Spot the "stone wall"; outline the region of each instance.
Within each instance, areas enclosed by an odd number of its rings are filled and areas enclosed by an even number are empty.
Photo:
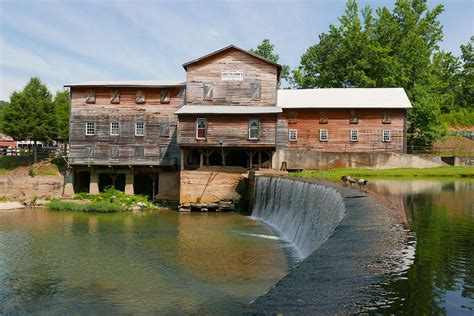
[[[474,166],[474,157],[455,157],[454,160],[454,165],[457,166]]]
[[[203,171],[199,170],[185,171],[181,171],[180,176],[180,204],[191,203],[214,203],[223,200],[235,198],[237,194],[236,190],[239,183],[244,177],[242,171],[231,172],[233,171],[229,169],[229,171],[217,171],[207,170]]]
[[[180,171],[162,171],[159,175],[159,188],[158,190],[159,192],[155,199],[162,200],[169,200],[178,201],[180,194]]]
[[[402,168],[424,168],[446,166],[447,164],[441,161],[439,156],[426,154],[420,155],[393,153],[378,152],[372,153],[334,153],[320,152],[302,149],[278,149],[273,158],[273,166],[279,169],[283,161],[287,163],[287,169],[305,169],[309,170],[318,169],[341,168],[370,168],[379,169]]]
[[[33,177],[29,176],[0,176],[0,197],[11,199],[20,199],[24,198],[27,199],[36,197],[55,196],[61,196],[63,192],[64,177],[62,175],[54,176],[37,176]]]

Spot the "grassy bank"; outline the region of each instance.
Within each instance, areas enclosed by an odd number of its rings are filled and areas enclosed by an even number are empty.
[[[74,196],[74,201],[67,201],[56,199],[51,201],[46,204],[46,208],[57,211],[95,212],[101,213],[116,212],[128,211],[136,209],[151,209],[156,207],[144,196],[136,195],[127,195],[120,191],[110,187],[103,192],[96,195],[81,193]]]
[[[0,156],[0,175],[15,175],[52,176],[59,175],[61,170],[65,168],[65,162],[63,158],[53,158],[41,159],[37,164],[33,164],[33,157],[29,156]]]
[[[338,180],[344,175],[349,175],[356,178],[371,178],[375,177],[392,178],[397,178],[401,177],[406,178],[421,178],[436,177],[440,178],[445,177],[465,177],[474,178],[474,167],[438,167],[434,168],[403,168],[379,170],[371,169],[333,169],[325,171],[315,170],[317,171],[306,171],[290,173],[291,176],[315,178],[317,179]]]

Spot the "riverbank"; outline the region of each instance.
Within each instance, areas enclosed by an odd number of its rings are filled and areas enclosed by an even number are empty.
[[[335,181],[339,181],[342,176],[347,175],[357,178],[408,178],[443,178],[447,177],[464,178],[474,178],[474,167],[467,167],[451,166],[449,167],[423,168],[407,168],[385,169],[381,170],[375,169],[351,168],[340,168],[325,170],[321,170],[294,172],[290,173],[290,176],[305,178],[320,179]]]

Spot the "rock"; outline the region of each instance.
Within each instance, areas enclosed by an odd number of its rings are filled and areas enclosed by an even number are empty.
[[[181,207],[177,210],[179,210],[179,212],[190,212],[190,208]]]
[[[137,205],[133,205],[135,206],[132,206],[131,210],[134,212],[140,211],[141,209],[141,207]]]
[[[15,202],[4,202],[0,203],[0,210],[6,210],[21,209],[25,208],[25,205],[21,204],[23,203]]]

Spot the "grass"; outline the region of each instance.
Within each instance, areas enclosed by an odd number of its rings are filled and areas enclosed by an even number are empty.
[[[379,170],[373,169],[332,169],[325,171],[318,170],[312,171],[305,171],[290,173],[291,176],[323,179],[335,181],[340,180],[341,176],[345,175],[349,175],[356,178],[369,178],[373,177],[394,178],[402,177],[407,178],[447,177],[467,177],[474,178],[474,167],[437,167],[435,168],[403,168]]]
[[[60,174],[60,171],[65,169],[66,164],[63,158],[60,157],[51,159],[38,159],[38,164],[33,164],[33,157],[29,156],[0,156],[0,175],[6,175],[14,172],[18,168],[29,168],[29,169],[33,175],[52,176]],[[29,170],[27,169],[25,172]]]
[[[149,198],[139,195],[127,195],[122,192],[111,187],[96,195],[92,195],[84,193],[79,193],[74,196],[75,201],[64,201],[57,199],[52,200],[46,204],[47,208],[52,210],[59,211],[92,212],[103,213],[128,211],[137,205],[141,205],[141,208],[151,209],[156,207],[147,199]],[[80,201],[84,201],[84,203],[80,203]]]
[[[80,204],[73,202],[63,201],[55,199],[57,200],[52,200],[47,203],[46,206],[48,209],[56,211],[62,211],[85,212],[96,212],[101,213],[120,212],[128,210],[123,206],[117,203],[112,203],[104,201],[99,202],[95,201],[89,202],[91,203]]]

